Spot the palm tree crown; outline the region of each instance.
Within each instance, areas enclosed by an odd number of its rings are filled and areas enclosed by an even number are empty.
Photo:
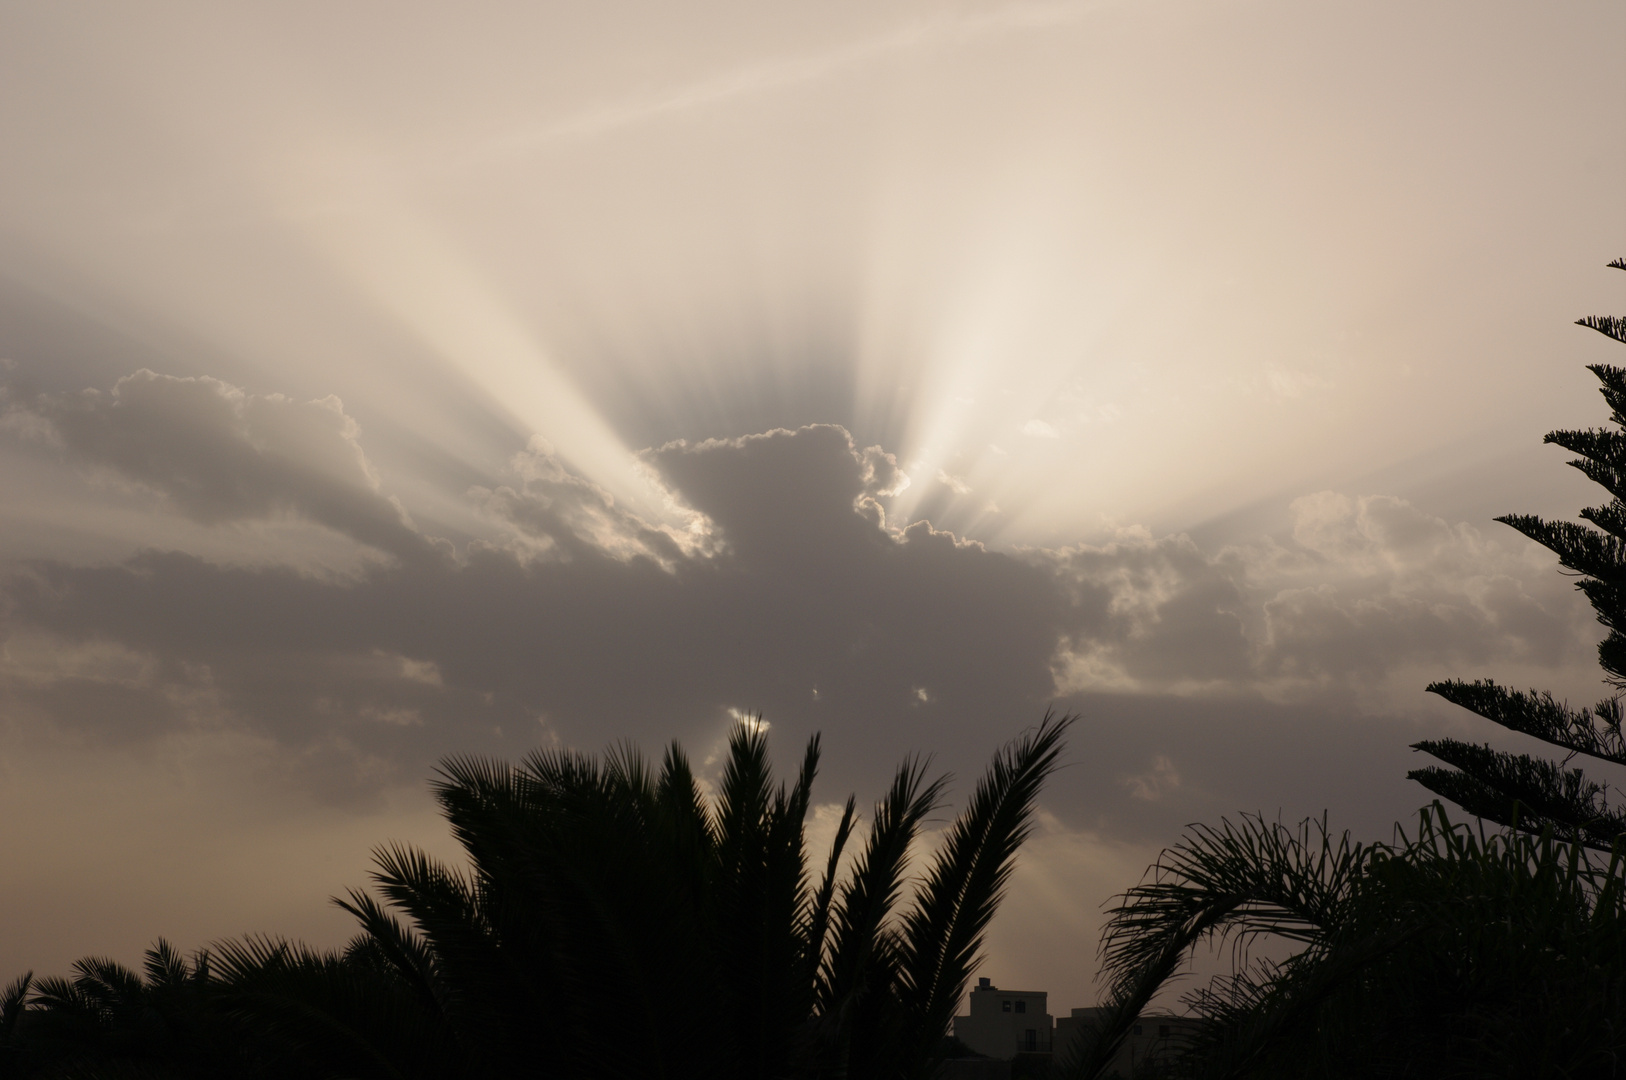
[[[164,945],[150,958],[148,979],[101,961],[85,961],[77,981],[20,982],[0,1005],[0,1051],[27,1050],[40,1065],[15,1075],[190,1075],[175,1048],[150,1032],[138,1046],[119,1034],[133,1022],[229,1033],[233,1075],[370,1078],[527,1076],[677,1078],[845,1077],[926,1080],[971,971],[1071,719],[1049,717],[1001,750],[918,880],[911,879],[911,849],[944,797],[947,778],[928,778],[925,760],[907,759],[876,806],[861,846],[847,853],[858,827],[855,799],[846,799],[830,850],[810,870],[806,828],[820,755],[819,737],[810,740],[791,783],[774,780],[764,724],[741,724],[733,733],[715,797],[708,799],[676,743],[655,767],[629,745],[598,756],[539,750],[515,765],[466,756],[445,760],[432,789],[468,862],[452,867],[408,846],[388,845],[375,852],[374,888],[335,901],[358,920],[362,933],[341,953],[260,937],[224,943],[189,966]],[[30,1036],[74,1027],[55,1053]]]

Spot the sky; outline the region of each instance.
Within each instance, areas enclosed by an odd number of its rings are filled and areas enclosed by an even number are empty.
[[[1054,710],[1079,715],[979,971],[999,985],[1049,991],[1052,1013],[1092,1004],[1102,910],[1188,825],[1249,811],[1384,838],[1426,801],[1408,743],[1440,734],[1534,749],[1422,691],[1432,679],[1484,677],[1595,701],[1597,623],[1551,555],[1491,518],[1512,511],[1569,517],[1599,496],[1540,436],[1606,419],[1586,364],[1626,358],[1576,317],[1622,312],[1626,242],[1626,8],[1616,2],[1149,0],[491,3],[152,4],[133,6],[10,2],[0,13],[0,717],[0,970],[56,973],[88,953],[132,961],[160,934],[185,950],[251,931],[340,945],[352,927],[326,899],[366,880],[371,849],[391,839],[454,855],[425,785],[441,756],[681,741],[712,775],[732,725],[760,713],[785,770],[814,731],[826,746],[810,834],[821,843],[849,791],[868,802],[910,751],[955,775],[945,825],[995,749]]]

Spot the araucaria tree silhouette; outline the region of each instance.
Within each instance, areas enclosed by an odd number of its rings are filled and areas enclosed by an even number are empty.
[[[1426,689],[1510,729],[1536,737],[1574,755],[1626,765],[1620,691],[1626,690],[1626,429],[1626,404],[1626,369],[1597,363],[1588,367],[1598,377],[1616,429],[1553,431],[1544,438],[1580,456],[1569,463],[1608,491],[1612,499],[1604,506],[1584,508],[1579,515],[1596,527],[1514,514],[1498,518],[1556,553],[1565,569],[1581,576],[1578,584],[1610,633],[1598,646],[1599,661],[1616,693],[1591,708],[1572,709],[1546,692],[1511,690],[1487,680],[1435,682]],[[1608,849],[1626,833],[1626,809],[1608,804],[1606,786],[1559,762],[1447,738],[1413,744],[1453,768],[1431,766],[1411,771],[1409,777],[1480,818],[1537,832],[1547,828],[1598,849]],[[1626,317],[1584,317],[1578,323],[1626,344]],[[1626,258],[1608,264],[1626,271]]]

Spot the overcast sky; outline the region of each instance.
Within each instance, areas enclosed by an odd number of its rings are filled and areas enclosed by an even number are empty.
[[[1330,820],[1376,840],[1425,801],[1407,743],[1439,733],[1519,745],[1421,691],[1432,678],[1486,676],[1594,700],[1596,623],[1549,554],[1489,519],[1508,510],[1567,516],[1598,496],[1540,435],[1605,418],[1585,365],[1626,357],[1573,319],[1625,309],[1626,277],[1603,266],[1626,251],[1626,8],[1617,2],[745,2],[4,5],[0,15],[0,705],[0,978],[101,952],[129,961],[160,933],[184,948],[254,930],[338,945],[351,929],[325,898],[365,880],[370,848],[392,838],[449,850],[424,782],[440,755],[678,740],[709,761],[741,714],[761,711],[783,764],[818,730],[827,748],[814,833],[850,790],[870,800],[906,752],[929,751],[963,797],[992,750],[1054,708],[1082,715],[992,938],[986,976],[1051,994],[1052,1013],[1092,1003],[1100,908],[1189,823],[1246,811]]]

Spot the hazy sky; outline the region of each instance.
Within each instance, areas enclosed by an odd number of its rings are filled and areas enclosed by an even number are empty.
[[[1426,799],[1404,776],[1416,737],[1445,733],[1517,745],[1421,691],[1431,678],[1485,676],[1596,698],[1595,622],[1550,555],[1489,518],[1513,510],[1568,516],[1596,495],[1540,435],[1604,418],[1585,364],[1626,358],[1573,318],[1621,311],[1626,278],[1603,264],[1626,251],[1626,8],[1617,2],[1297,2],[1293,1],[602,3],[0,6],[0,911],[0,978],[102,952],[130,961],[160,933],[186,949],[252,930],[339,944],[350,924],[325,898],[365,879],[370,848],[392,838],[448,849],[423,783],[440,755],[678,740],[707,761],[743,712],[762,712],[784,763],[816,729],[828,748],[819,802],[872,798],[905,752],[929,751],[965,792],[994,748],[1054,707],[1083,714],[993,936],[984,975],[1051,993],[1052,1012],[1092,1003],[1099,910],[1189,823],[1243,810],[1330,819],[1375,839]]]

